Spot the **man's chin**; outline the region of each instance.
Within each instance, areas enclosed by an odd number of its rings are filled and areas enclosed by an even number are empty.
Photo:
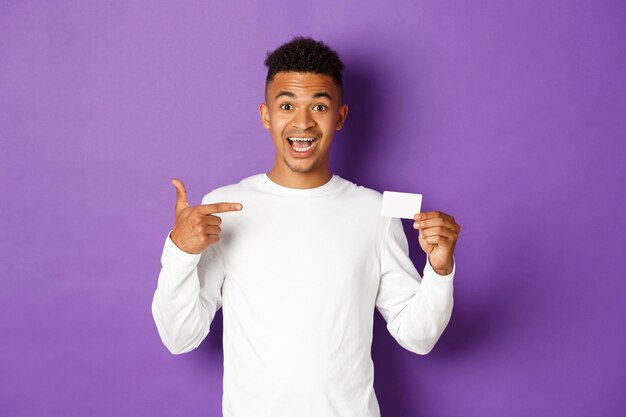
[[[288,165],[289,169],[293,172],[299,173],[301,174],[305,174],[309,173],[313,171],[313,167],[311,166],[300,166]]]
[[[302,174],[306,174],[314,171],[316,164],[315,162],[307,161],[299,161],[295,164],[294,161],[290,161],[285,159],[284,161],[287,166],[291,171]]]

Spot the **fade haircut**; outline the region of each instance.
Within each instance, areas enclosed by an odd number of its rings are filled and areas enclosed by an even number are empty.
[[[342,78],[342,73],[344,65],[337,53],[321,41],[317,41],[311,38],[299,36],[282,45],[274,51],[268,53],[264,63],[268,67],[268,71],[266,79],[266,90],[268,84],[272,81],[277,73],[282,72],[290,72],[313,73],[326,75],[332,78],[341,91],[343,91]]]

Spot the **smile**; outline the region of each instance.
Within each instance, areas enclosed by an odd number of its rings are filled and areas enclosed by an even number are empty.
[[[312,149],[317,139],[310,137],[289,137],[288,139],[291,145],[292,149],[296,152],[304,153]]]

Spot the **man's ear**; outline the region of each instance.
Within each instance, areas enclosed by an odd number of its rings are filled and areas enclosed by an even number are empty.
[[[339,109],[338,114],[338,118],[336,128],[337,131],[341,130],[344,124],[347,117],[348,111],[348,106],[344,103]]]
[[[259,106],[259,114],[263,125],[266,129],[270,129],[269,114],[269,109],[265,103],[261,103]]]

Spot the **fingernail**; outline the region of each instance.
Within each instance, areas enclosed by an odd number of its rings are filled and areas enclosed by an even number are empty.
[[[417,222],[415,222],[413,226],[416,230],[417,229],[419,228],[419,223]]]

